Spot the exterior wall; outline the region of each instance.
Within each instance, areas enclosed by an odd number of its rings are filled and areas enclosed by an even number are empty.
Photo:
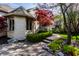
[[[33,31],[34,33],[38,31],[39,29],[39,22],[38,21],[34,21],[33,24]]]
[[[14,31],[10,31],[9,28],[9,19],[7,19],[8,26],[7,31],[8,38],[9,37],[13,39],[20,40],[26,39],[25,38],[26,26],[26,18],[24,17],[14,16]]]
[[[6,29],[2,30],[0,32],[0,37],[5,36],[7,36],[6,31]]]
[[[13,38],[14,32],[15,31],[10,31],[9,28],[9,19],[7,17],[7,26],[8,24],[7,31],[7,35],[9,38]]]
[[[28,30],[26,30],[26,17],[24,17],[14,16],[13,20],[14,18],[14,31],[9,31],[9,25],[8,21],[9,23],[9,19],[7,19],[8,27],[7,29],[8,31],[7,30],[8,37],[18,40],[22,40],[26,38],[24,37],[30,32],[37,32],[39,29],[39,25],[38,21],[33,21],[32,26],[32,30],[34,31]]]
[[[14,17],[15,22],[14,25],[14,35],[13,35],[15,39],[16,39],[20,40],[25,39],[26,26],[26,18],[25,17],[21,17],[15,16],[17,17]]]
[[[7,31],[7,35],[9,38],[13,38],[14,32],[15,31]]]

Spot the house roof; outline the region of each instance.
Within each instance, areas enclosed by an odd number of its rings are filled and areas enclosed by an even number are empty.
[[[32,13],[30,13],[27,11],[26,11],[24,7],[21,6],[17,8],[8,13],[9,14],[3,15],[5,16],[9,16],[13,15],[20,16],[26,16],[31,18],[35,18],[30,14]]]
[[[31,8],[26,10],[27,11],[34,10],[38,10],[38,8],[36,6],[35,8]]]
[[[0,12],[8,13],[8,12],[1,9],[0,8]]]
[[[0,4],[0,12],[8,13],[9,11],[13,9],[14,8],[12,8],[9,6],[4,4]]]
[[[35,8],[31,8],[26,10],[27,11],[35,18],[36,18],[36,14],[35,13],[37,9],[38,11],[38,8],[36,6]]]

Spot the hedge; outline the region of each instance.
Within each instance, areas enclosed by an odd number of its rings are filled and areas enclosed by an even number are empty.
[[[33,42],[39,42],[46,38],[47,37],[52,35],[52,32],[45,32],[41,33],[37,33],[33,34],[28,34],[26,37],[27,40]]]

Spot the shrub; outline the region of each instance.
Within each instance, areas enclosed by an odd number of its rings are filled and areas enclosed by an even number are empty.
[[[55,52],[61,49],[63,41],[63,39],[55,39],[55,40],[48,44],[48,47],[54,52]]]
[[[64,40],[62,39],[56,39],[58,40],[54,40],[53,43],[60,44],[62,44]]]
[[[41,33],[37,33],[33,34],[28,34],[26,37],[27,40],[33,42],[39,42],[46,38],[47,37],[52,35],[52,32],[45,32]]]
[[[79,49],[76,47],[68,45],[65,45],[63,48],[63,50],[64,52],[73,56],[78,56],[79,54]]]
[[[41,30],[39,31],[38,32],[38,33],[42,33],[47,32],[47,30],[43,30],[45,31]]]
[[[58,44],[54,43],[50,43],[49,45],[48,43],[48,46],[52,51],[53,52],[55,53],[56,51],[61,49],[61,46]]]

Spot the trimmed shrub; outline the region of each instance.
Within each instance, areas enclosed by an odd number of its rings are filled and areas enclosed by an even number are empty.
[[[78,56],[79,54],[79,49],[76,47],[68,45],[65,45],[63,48],[64,53],[70,54],[70,55],[74,56]]]
[[[39,32],[38,30],[38,33],[42,33],[47,32],[46,30],[42,31],[44,30],[40,30]]]
[[[47,37],[52,35],[52,32],[45,32],[41,33],[37,33],[33,34],[28,34],[26,37],[27,40],[33,42],[39,42],[46,38]]]

